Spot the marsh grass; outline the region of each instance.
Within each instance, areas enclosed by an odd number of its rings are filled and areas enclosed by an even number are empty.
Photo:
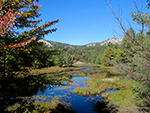
[[[87,82],[85,81],[80,81],[77,83],[81,83],[85,85]],[[88,80],[87,78],[86,80]]]
[[[86,97],[87,96],[90,94],[89,89],[86,87],[83,87],[79,88],[75,88],[74,91],[75,94],[81,95]]]
[[[114,93],[114,92],[107,93],[103,93],[102,96],[106,98],[111,102],[116,105],[118,105],[131,108],[134,106],[135,106],[135,104],[134,100],[136,96],[137,95],[130,90],[119,90],[119,91]]]
[[[86,75],[86,74],[82,72],[82,73],[76,76],[81,77],[87,76]]]
[[[97,79],[93,78],[95,79],[89,79],[88,78],[87,83],[89,87],[89,88],[82,87],[80,88],[75,88],[74,93],[77,94],[85,96],[89,96],[89,95],[93,96],[94,95],[101,94],[101,93],[106,91],[107,87],[109,89],[124,90],[130,89],[130,87],[126,86],[124,81],[120,80],[116,80],[112,82],[110,81],[102,81],[102,79]],[[114,80],[114,77],[113,78]]]
[[[123,88],[121,88],[116,92],[103,93],[102,96],[103,97],[107,99],[109,101],[109,105],[115,106],[119,106],[118,107],[119,112],[125,112],[123,111],[132,112],[130,111],[141,112],[136,108],[138,108],[137,105],[141,104],[142,106],[143,102],[138,96],[138,93],[134,91],[134,87],[138,87],[139,85],[139,83],[137,81],[131,80],[127,78],[123,78],[125,79],[117,80],[118,81],[118,85],[125,84],[121,86]]]
[[[18,103],[12,106],[9,106],[6,111],[8,112],[15,113],[23,113],[21,112],[28,113],[74,113],[76,112],[72,110],[69,104],[63,103],[65,102],[60,102],[57,100],[53,101],[49,102],[51,103],[47,102],[42,102],[38,101],[32,102],[25,102],[21,104]]]
[[[53,89],[56,90],[63,90],[71,88],[72,87],[66,86],[65,87],[57,88]]]
[[[88,88],[86,87],[75,88],[74,93],[77,94],[85,96],[89,96],[98,95],[102,94],[102,97],[106,99],[109,103],[108,106],[119,106],[118,110],[120,111],[123,109],[134,109],[137,104],[137,98],[139,102],[140,103],[142,103],[143,102],[139,99],[137,97],[137,93],[134,92],[134,88],[138,87],[139,85],[136,81],[132,80],[131,80],[127,78],[126,77],[122,78],[114,71],[112,67],[103,67],[103,65],[100,69],[100,73],[93,74],[87,75],[92,79],[87,79],[87,82]],[[113,92],[105,93],[105,92],[107,88],[109,89],[113,89],[117,90],[117,92]],[[123,107],[120,107],[121,106]]]
[[[39,74],[37,75],[47,75],[51,76],[56,75],[54,76],[59,75],[60,75],[64,72],[74,71],[75,70],[80,68],[78,67],[60,67],[56,66],[54,67],[43,68],[41,69],[36,69],[31,72],[31,74],[35,75]]]
[[[130,88],[126,86],[122,80],[117,77],[113,76],[109,77],[111,76],[108,77],[107,71],[111,72],[109,71],[111,71],[111,68],[104,68],[106,69],[102,69],[102,73],[98,73],[90,75],[88,76],[92,79],[87,79],[87,84],[89,88],[85,90],[85,88],[81,89],[83,88],[76,88],[74,92],[77,94],[80,93],[78,94],[83,94],[84,96],[87,95],[92,95],[101,94],[101,93],[106,91],[107,88],[110,89],[124,90]],[[114,72],[110,73],[112,74],[114,74]],[[113,81],[108,81],[111,80]]]

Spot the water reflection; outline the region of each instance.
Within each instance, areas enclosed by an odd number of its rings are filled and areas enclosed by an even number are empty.
[[[73,93],[74,89],[78,87],[87,87],[88,89],[88,85],[86,83],[86,79],[91,79],[88,77],[76,77],[76,75],[80,73],[85,73],[87,76],[87,73],[93,73],[97,72],[92,70],[88,71],[85,69],[92,69],[93,67],[94,66],[89,66],[87,67],[80,67],[81,71],[80,70],[76,71],[71,71],[73,72],[69,73],[71,76],[71,81],[74,81],[70,84],[67,83],[69,82],[64,82],[61,84],[55,84],[55,86],[53,87],[45,81],[45,82],[41,84],[29,85],[29,84],[28,80],[32,80],[33,84],[36,80],[41,80],[41,77],[39,76],[21,79],[12,78],[4,81],[0,80],[0,96],[4,98],[1,98],[0,101],[0,110],[5,109],[5,107],[9,105],[13,105],[14,103],[23,101],[23,99],[21,98],[15,98],[19,96],[21,97],[25,97],[27,98],[30,96],[32,96],[31,102],[33,100],[37,100],[45,102],[50,102],[53,100],[58,100],[61,102],[71,103],[71,108],[78,113],[95,113],[95,112],[99,113],[101,112],[102,113],[102,108],[105,108],[106,106],[104,102],[102,102],[102,98],[103,99],[101,95],[92,96],[84,97],[81,95],[77,95]],[[116,91],[107,89],[106,92],[107,92]],[[103,107],[101,108],[97,107],[99,106]]]
[[[5,78],[0,79],[0,112],[5,112],[5,110],[7,107],[8,106],[14,105],[16,103],[22,103],[22,105],[24,104],[27,99],[28,98],[33,95],[36,95],[37,94],[39,90],[44,93],[44,91],[48,88],[43,84],[48,84],[49,82],[49,88],[51,88],[50,85],[52,86],[54,84],[50,82],[51,80],[50,81],[46,80],[47,78],[48,77],[43,77],[36,75],[38,76],[30,76],[22,78],[11,77]],[[26,96],[26,100],[25,98]],[[37,81],[39,82],[36,82]]]
[[[57,100],[62,101],[68,103],[72,104],[71,105],[71,107],[74,111],[75,109],[77,113],[84,113],[82,112],[88,113],[92,113],[93,111],[93,109],[90,103],[89,104],[89,100],[90,102],[95,100],[96,102],[96,99],[100,99],[102,97],[94,97],[88,96],[90,97],[84,97],[80,95],[76,95],[73,93],[69,93],[74,90],[74,88],[79,87],[89,87],[86,85],[88,84],[82,83],[87,81],[85,80],[90,78],[88,77],[73,77],[71,80],[75,82],[71,85],[65,86],[58,86],[58,85],[53,88],[54,89],[49,89],[47,88],[44,92],[44,93],[39,90],[35,97],[32,99],[43,101],[48,101],[50,102],[52,100]],[[39,99],[36,97],[42,97],[42,100],[41,98]],[[41,96],[45,95],[46,97],[46,98]],[[70,91],[70,92],[66,92],[69,91]],[[79,85],[76,85],[77,84]]]
[[[80,67],[80,69],[90,69],[94,67],[92,66],[82,66],[84,67]]]
[[[88,77],[72,77],[72,79],[70,80],[74,81],[73,84],[70,85],[66,82],[62,83],[68,85],[66,86],[61,86],[56,85],[53,89],[49,89],[47,85],[47,89],[43,92],[41,92],[40,88],[38,92],[33,99],[35,100],[44,101],[44,102],[46,101],[50,102],[52,100],[58,100],[62,102],[70,103],[73,110],[76,110],[77,113],[93,113],[97,112],[102,111],[102,108],[97,108],[98,105],[103,104],[100,106],[106,107],[106,106],[103,102],[99,102],[102,101],[102,96],[100,95],[84,97],[80,95],[77,95],[73,93],[73,90],[78,87],[87,87],[88,89],[88,85],[86,83],[86,79],[91,79]],[[109,92],[114,91],[116,90],[111,90],[107,89],[106,92]],[[105,112],[107,111],[105,110],[104,110]],[[99,100],[101,101],[96,101]]]

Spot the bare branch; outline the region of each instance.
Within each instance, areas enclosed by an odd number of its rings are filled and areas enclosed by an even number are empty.
[[[112,31],[112,33],[115,38],[115,34],[116,34],[120,36],[123,37],[123,35],[118,33],[117,31],[114,30],[112,27],[110,26],[111,29]],[[114,33],[116,33],[114,34]]]
[[[107,5],[109,9],[116,19],[122,30],[126,35],[134,41],[146,51],[148,55],[149,54],[150,56],[150,51],[141,44],[127,32],[126,31],[126,30],[123,25],[121,21],[114,12],[112,8],[111,9],[111,5],[107,2],[109,1],[105,0],[106,1],[106,5]]]

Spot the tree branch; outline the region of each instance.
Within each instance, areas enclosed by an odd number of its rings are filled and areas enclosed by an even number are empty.
[[[119,24],[123,32],[130,38],[134,41],[146,51],[148,55],[149,54],[150,56],[150,51],[141,44],[127,32],[126,31],[121,21],[114,12],[107,0],[105,0],[106,2],[106,4],[111,12],[114,16]]]

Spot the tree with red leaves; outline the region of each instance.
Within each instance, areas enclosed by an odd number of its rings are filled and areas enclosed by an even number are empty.
[[[47,31],[47,28],[56,23],[58,23],[59,20],[51,21],[53,22],[48,22],[40,26],[37,25],[43,20],[37,20],[35,19],[41,15],[38,12],[40,8],[40,5],[36,5],[38,1],[39,0],[0,0],[0,76],[3,78],[9,77],[9,76],[13,75],[14,71],[18,70],[19,66],[20,68],[22,66],[18,64],[20,63],[16,63],[18,58],[20,57],[19,54],[29,54],[32,49],[33,49],[31,45],[37,44],[37,39],[44,37],[45,34],[51,33],[57,30],[56,28],[54,29],[48,29]],[[17,32],[21,29],[23,29],[25,28],[32,28],[31,30],[22,32],[23,33]],[[16,64],[18,65],[13,65]]]

